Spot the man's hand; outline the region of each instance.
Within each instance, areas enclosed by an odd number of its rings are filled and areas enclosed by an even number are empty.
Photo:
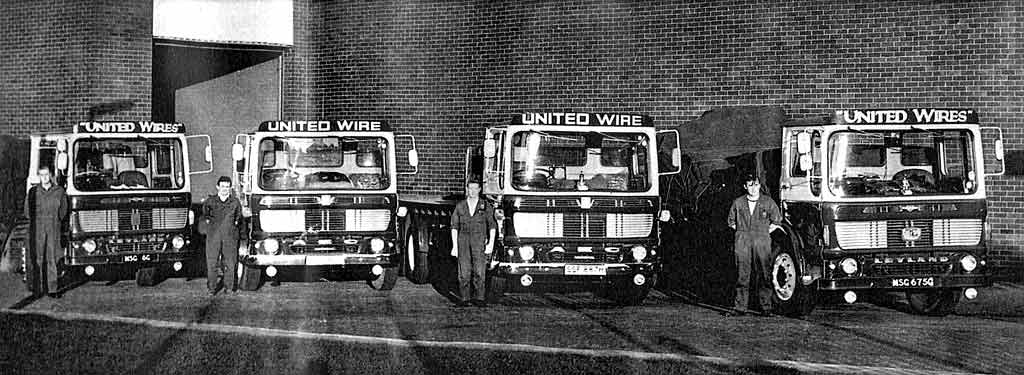
[[[457,257],[458,255],[458,247],[457,243],[456,243],[452,245],[452,249],[450,255],[453,257]]]

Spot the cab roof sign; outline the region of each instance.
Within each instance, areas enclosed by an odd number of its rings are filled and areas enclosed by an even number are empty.
[[[76,125],[74,129],[75,133],[185,133],[185,128],[183,124],[179,123],[167,123],[143,121],[137,122],[99,122],[93,121],[91,122],[81,122]]]
[[[556,112],[554,113],[524,113],[514,116],[512,120],[512,125],[563,125],[586,126],[653,126],[653,120],[648,116],[632,114],[598,113],[584,113]]]
[[[912,109],[884,109],[862,110],[837,110],[833,118],[834,124],[867,125],[920,124],[965,124],[978,123],[978,114],[972,109],[924,108],[914,108]]]
[[[328,132],[346,132],[369,131],[391,131],[390,127],[385,121],[375,120],[312,120],[308,121],[264,121],[258,126],[258,131],[263,132],[286,132],[305,133]]]

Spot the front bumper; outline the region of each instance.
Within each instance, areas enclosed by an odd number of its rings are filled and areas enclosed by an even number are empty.
[[[292,254],[270,255],[241,255],[239,258],[242,263],[249,266],[336,266],[340,267],[351,266],[367,266],[380,265],[386,267],[393,267],[398,265],[399,258],[399,254],[349,254]]]
[[[98,268],[101,266],[132,266],[143,267],[156,266],[178,262],[187,262],[200,256],[198,252],[161,252],[159,253],[131,253],[104,255],[78,256],[71,258],[67,258],[67,266],[93,266]]]
[[[987,274],[966,274],[964,275],[916,275],[873,277],[857,277],[826,279],[817,279],[818,290],[834,291],[876,289],[896,290],[919,289],[959,288],[992,286],[991,276]]]
[[[497,277],[509,279],[514,286],[520,284],[519,280],[525,275],[529,275],[534,285],[599,284],[606,284],[618,282],[627,282],[632,283],[635,275],[643,275],[645,280],[651,282],[660,265],[655,263],[582,264],[568,263],[509,263],[499,262],[493,269],[492,274]],[[568,266],[599,266],[603,268],[603,274],[574,274],[567,271]]]

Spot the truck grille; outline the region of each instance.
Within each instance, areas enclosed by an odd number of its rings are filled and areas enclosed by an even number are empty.
[[[188,208],[179,208],[126,209],[102,210],[85,210],[77,212],[77,223],[82,232],[111,232],[135,230],[155,230],[180,229],[186,226],[188,215]]]
[[[948,263],[905,263],[901,264],[877,264],[871,267],[873,276],[894,275],[909,275],[932,274],[944,274],[950,271],[952,264]]]
[[[513,223],[518,236],[532,238],[589,238],[593,237],[626,238],[645,237],[650,235],[653,227],[653,214],[563,213],[542,213],[520,212],[513,215]]]
[[[548,262],[557,263],[621,263],[622,259],[622,254],[618,253],[598,252],[570,252],[556,251],[554,252],[548,252],[546,256]]]
[[[329,209],[287,210],[264,210],[260,212],[260,225],[265,232],[301,232],[309,230],[316,231],[386,231],[391,222],[391,211],[384,209]]]
[[[983,223],[981,219],[942,219],[926,220],[899,220],[877,221],[835,222],[837,239],[840,247],[846,249],[895,248],[910,248],[928,246],[966,246],[977,245],[980,241],[983,230]],[[915,240],[908,240],[904,238],[904,231],[908,228],[919,230],[919,237]]]

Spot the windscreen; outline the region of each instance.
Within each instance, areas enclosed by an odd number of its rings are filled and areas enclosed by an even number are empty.
[[[180,140],[171,138],[144,138],[139,137],[119,139],[81,139],[75,142],[73,153],[74,171],[72,179],[75,188],[80,191],[149,190],[178,190],[184,186],[184,174],[182,147]]]
[[[387,140],[381,137],[347,137],[273,137],[263,138],[258,145],[259,170],[258,175],[258,184],[262,189],[272,191],[345,190],[382,190],[390,186],[386,156],[389,145]]]
[[[515,189],[530,191],[592,191],[637,192],[647,191],[651,186],[649,166],[650,142],[646,134],[638,133],[562,132],[522,131],[513,134],[511,142],[512,150],[512,163],[511,168],[512,184]]]
[[[832,191],[839,196],[861,197],[866,196],[896,196],[950,194],[957,195],[973,193],[977,185],[977,180],[972,134],[964,130],[934,130],[916,129],[905,131],[848,131],[833,133],[828,142],[830,159],[829,170],[829,181]]]

